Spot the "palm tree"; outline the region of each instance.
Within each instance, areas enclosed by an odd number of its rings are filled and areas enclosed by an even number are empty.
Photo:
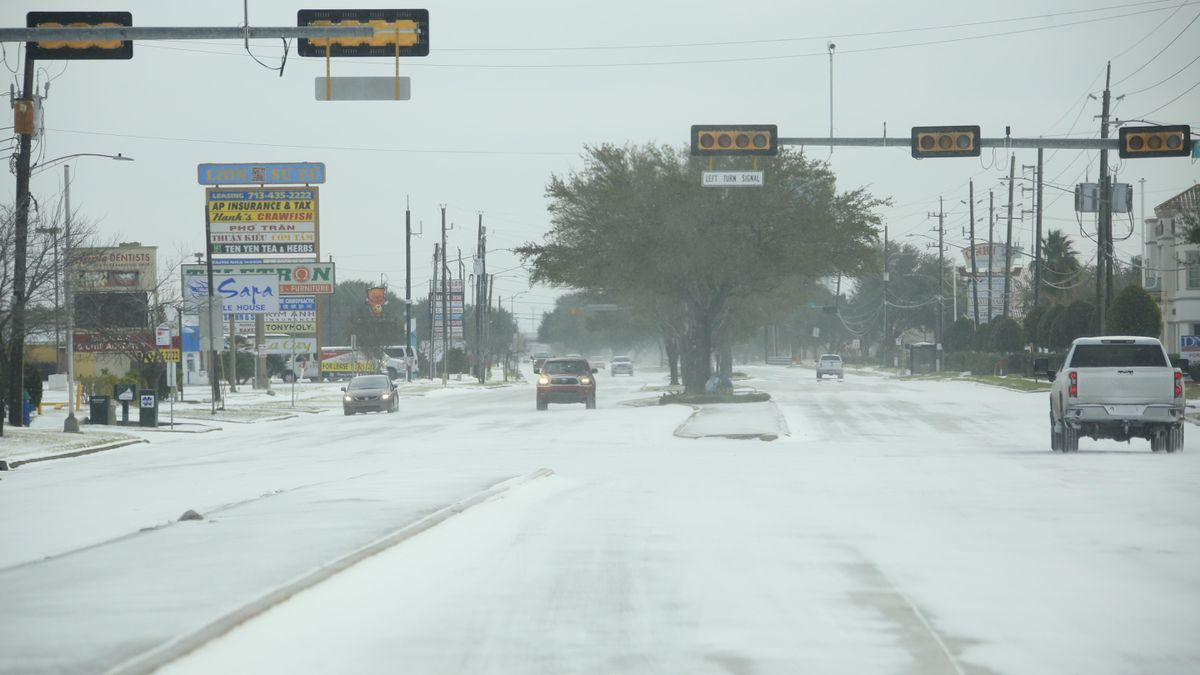
[[[1060,302],[1070,294],[1070,290],[1078,281],[1082,269],[1072,242],[1062,230],[1051,230],[1043,241],[1041,278],[1042,282],[1041,294],[1051,303]]]

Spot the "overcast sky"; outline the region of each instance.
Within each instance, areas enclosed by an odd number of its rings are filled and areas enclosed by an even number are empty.
[[[514,255],[500,250],[541,238],[548,228],[544,188],[550,175],[577,170],[586,144],[687,144],[690,125],[698,123],[776,123],[782,136],[824,136],[830,129],[830,41],[836,44],[832,65],[834,134],[846,136],[890,136],[902,141],[898,148],[807,148],[808,152],[831,161],[842,190],[863,186],[895,203],[882,214],[893,238],[934,233],[939,195],[945,198],[947,241],[965,244],[967,183],[974,179],[979,231],[986,237],[987,192],[994,189],[997,207],[1007,200],[1008,153],[987,150],[981,158],[913,161],[905,140],[914,125],[979,124],[985,137],[1000,137],[1010,125],[1014,137],[1098,137],[1105,63],[1111,59],[1115,118],[1200,125],[1200,0],[1141,1],[883,2],[822,3],[785,1],[610,0],[602,3],[461,0],[418,4],[430,11],[431,55],[401,60],[402,74],[412,78],[412,100],[404,102],[318,102],[312,78],[324,74],[325,61],[290,54],[282,76],[254,62],[237,41],[138,42],[131,61],[44,62],[38,73],[39,92],[50,83],[38,160],[79,152],[124,153],[137,161],[73,160],[72,206],[99,223],[106,237],[158,246],[163,263],[202,249],[204,189],[196,182],[197,163],[320,161],[327,166],[327,182],[321,186],[321,252],[336,261],[339,279],[385,280],[403,296],[405,199],[425,234],[413,240],[414,296],[424,295],[440,221],[439,204],[447,204],[451,255],[473,251],[479,212],[490,233],[489,271],[502,272],[495,294],[515,300],[525,331],[533,327],[528,317],[551,308],[558,290],[530,286]],[[1200,170],[1190,158],[1121,161],[1109,154],[1120,181],[1135,185],[1134,217],[1145,211],[1196,183]],[[174,2],[127,0],[104,8],[131,11],[138,26],[237,26],[244,20],[241,1]],[[1098,176],[1098,152],[1046,151],[1045,180],[1064,189]],[[360,1],[299,4],[285,0],[249,0],[249,19],[253,26],[295,25],[297,8],[371,7]],[[1094,245],[1083,237],[1070,194],[1047,185],[1045,224],[1075,236],[1077,249],[1094,255]],[[10,1],[0,7],[0,26],[24,27],[25,11],[95,9],[89,3]],[[393,74],[390,59],[340,59],[332,63],[333,76]],[[62,170],[35,174],[31,191],[43,203],[61,194]],[[281,41],[253,41],[253,54],[270,66],[280,65]],[[10,83],[19,85],[19,45],[7,43],[4,58]],[[1122,259],[1141,252],[1139,219],[1132,238],[1116,243]],[[1014,224],[1019,244],[1031,244],[1032,219]],[[1036,163],[1036,150],[1017,151],[1017,170]],[[1130,231],[1129,217],[1117,215],[1113,229],[1118,238]],[[1016,190],[1018,208],[1031,208],[1031,196]],[[3,187],[6,201],[15,193],[12,178]],[[1085,215],[1083,231],[1094,230],[1094,219]]]

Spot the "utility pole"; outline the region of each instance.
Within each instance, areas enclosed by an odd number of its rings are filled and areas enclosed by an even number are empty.
[[[883,336],[881,348],[882,366],[887,367],[889,363],[888,355],[891,339],[888,331],[887,312],[887,287],[889,279],[888,225],[885,225],[884,230],[883,268],[882,281],[882,334]]]
[[[938,368],[940,372],[942,359],[944,330],[944,255],[944,211],[943,198],[939,196],[938,229],[939,264],[938,277],[938,300],[937,333],[936,341],[937,345]]]
[[[988,293],[987,316],[989,325],[994,316],[993,300],[994,290],[993,266],[994,250],[994,192],[989,189],[989,216],[988,239],[988,264],[987,272],[988,284]]]
[[[1105,329],[1107,304],[1111,301],[1112,289],[1111,187],[1108,168],[1107,149],[1101,149],[1100,154],[1098,247],[1097,264],[1097,335],[1103,334]],[[1101,139],[1107,139],[1109,135],[1111,61],[1106,67],[1106,83],[1102,99],[1101,130]]]
[[[442,364],[443,386],[448,386],[448,366],[449,332],[450,323],[449,318],[448,295],[448,260],[446,242],[446,204],[441,204],[441,253],[440,270],[438,277],[441,281],[442,323],[443,345]]]
[[[478,264],[475,270],[476,280],[474,292],[475,325],[476,341],[475,358],[478,380],[483,384],[486,380],[486,371],[484,367],[484,311],[483,300],[486,283],[486,239],[485,232],[482,222],[482,211],[478,214],[477,237],[477,246]]]
[[[1035,218],[1034,267],[1033,273],[1034,279],[1034,292],[1033,299],[1034,309],[1039,306],[1040,287],[1042,278],[1042,264],[1041,260],[1042,238],[1043,194],[1043,160],[1044,148],[1038,148],[1037,155],[1036,197]]]
[[[1015,154],[1010,156],[1009,192],[1004,273],[1003,317],[1008,318],[1010,314],[1010,276],[1012,227],[1014,203],[1015,163]]]
[[[411,288],[412,276],[411,269],[412,265],[411,256],[411,213],[409,200],[406,196],[405,229],[405,255],[406,261],[405,266],[406,270],[405,279],[405,333],[406,381],[412,382],[412,360],[410,356],[410,349],[414,355],[416,346],[412,343]]]
[[[973,179],[969,183],[969,199],[968,203],[969,207],[970,253],[971,274],[972,280],[973,318],[976,329],[979,324],[979,303],[977,283],[978,279],[978,270],[976,262],[975,229],[973,186]]]
[[[11,321],[8,384],[8,420],[10,425],[20,427],[23,423],[23,414],[25,317],[27,297],[26,279],[28,223],[30,201],[31,153],[31,142],[35,124],[33,120],[35,61],[26,51],[21,97],[15,104],[30,111],[28,128],[18,129],[18,152],[16,164],[16,197],[13,295]],[[0,423],[0,435],[4,429]]]

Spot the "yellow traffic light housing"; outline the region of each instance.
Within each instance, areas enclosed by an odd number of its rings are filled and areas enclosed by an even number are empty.
[[[297,50],[300,56],[319,57],[370,57],[427,56],[429,52],[429,19],[428,10],[420,9],[398,10],[299,10],[297,16],[297,26],[338,26],[347,27],[370,26],[376,29],[375,35],[364,37],[304,38],[298,41]]]
[[[107,59],[132,59],[133,45],[132,40],[80,40],[76,41],[44,41],[27,43],[29,56],[37,60],[84,60]],[[130,12],[81,12],[33,11],[27,13],[27,28],[55,28],[132,27],[132,16]]]
[[[981,155],[980,134],[980,127],[976,125],[967,125],[963,126],[947,126],[911,127],[911,152],[913,157],[918,159],[928,157],[977,157]]]
[[[692,125],[691,130],[691,155],[696,156],[733,155],[774,156],[778,154],[778,136],[777,125]]]
[[[1189,125],[1172,125],[1170,126],[1126,127],[1119,129],[1119,157],[1124,158],[1190,156],[1192,144]]]

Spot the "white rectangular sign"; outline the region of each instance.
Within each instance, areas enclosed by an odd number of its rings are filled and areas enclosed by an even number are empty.
[[[732,172],[724,171],[722,172],[702,172],[702,186],[709,187],[762,187],[764,183],[764,171],[748,171]]]
[[[213,274],[214,296],[220,299],[223,314],[261,314],[276,313],[280,312],[279,291],[279,279],[276,275],[266,274]],[[186,278],[184,283],[185,299],[197,306],[207,298],[208,292],[207,279],[200,278]]]

